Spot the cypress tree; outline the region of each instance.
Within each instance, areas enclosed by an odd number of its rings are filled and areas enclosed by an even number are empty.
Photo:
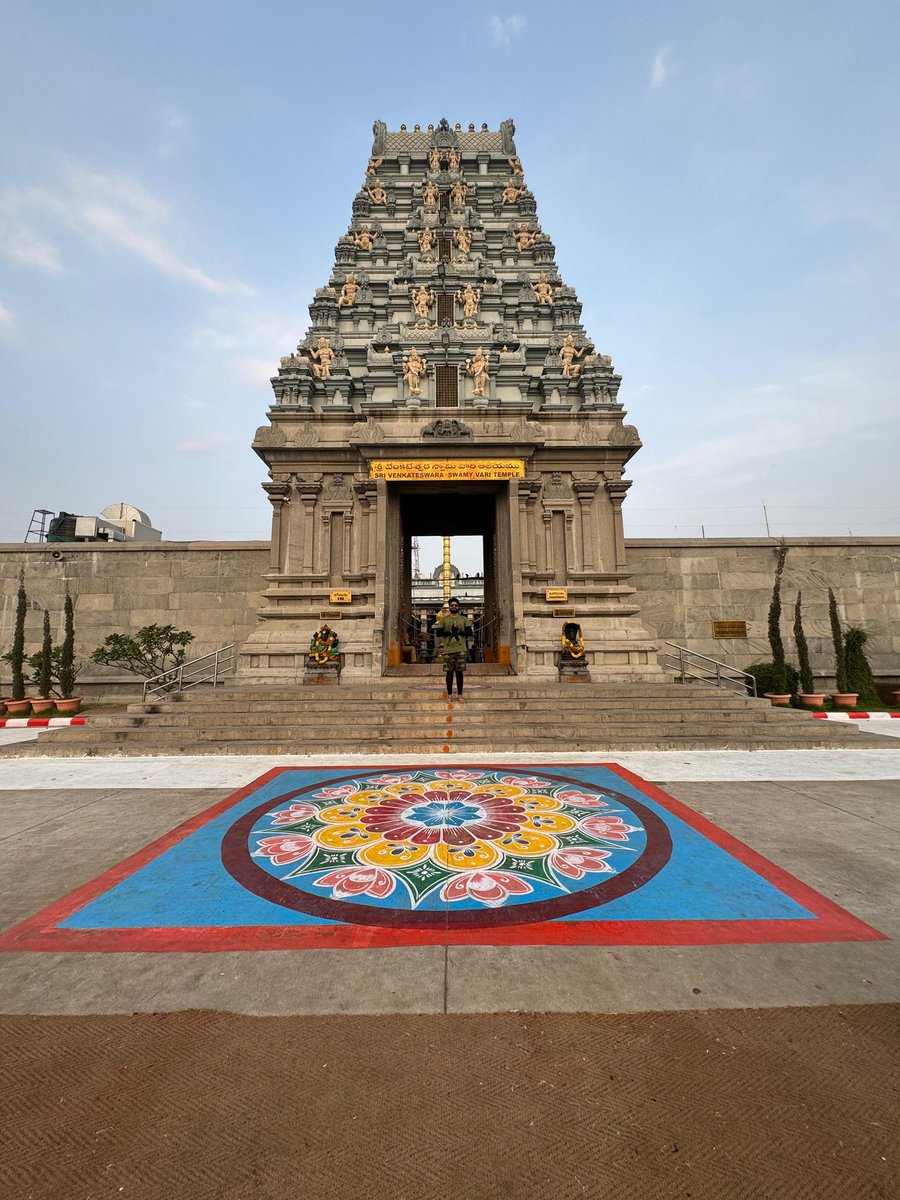
[[[794,622],[793,630],[797,649],[801,686],[801,692],[808,694],[814,692],[814,683],[810,663],[808,645],[803,628],[801,612],[801,597],[802,593],[798,591],[795,605]]]
[[[769,608],[768,621],[768,636],[772,655],[773,669],[773,683],[778,694],[785,694],[788,689],[788,682],[784,649],[780,628],[781,608],[781,586],[788,547],[783,543],[779,546],[772,597]]]
[[[17,596],[12,647],[8,657],[10,663],[12,676],[12,700],[21,700],[25,699],[24,660],[25,621],[27,608],[27,597],[24,586],[24,567],[20,569]]]
[[[838,614],[837,603],[833,590],[830,586],[828,590],[829,602],[829,614],[834,652],[835,666],[836,689],[837,693],[847,693],[849,689],[847,679],[843,634]]]
[[[38,683],[39,697],[46,699],[50,697],[52,682],[52,644],[49,611],[45,609],[43,616],[43,632],[40,671]]]
[[[64,636],[60,656],[59,674],[60,694],[62,698],[68,699],[73,696],[76,674],[74,663],[74,615],[72,599],[67,586],[64,604]]]

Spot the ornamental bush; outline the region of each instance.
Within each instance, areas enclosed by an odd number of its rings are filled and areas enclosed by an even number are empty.
[[[864,649],[868,636],[866,632],[859,628],[848,628],[844,634],[844,663],[847,687],[846,691],[858,694],[858,702],[879,703],[879,698],[874,677]]]
[[[74,619],[73,602],[67,586],[65,595],[64,608],[64,636],[59,659],[58,675],[60,694],[61,698],[68,699],[73,698],[75,681],[80,670],[80,664],[76,664],[74,657]]]
[[[799,662],[800,690],[807,695],[814,692],[814,682],[810,662],[808,646],[802,623],[801,606],[801,597],[802,593],[798,591],[795,605],[794,622],[793,628]]]
[[[837,602],[833,591],[830,587],[828,591],[829,601],[829,614],[831,629],[835,663],[836,692],[841,693],[847,693],[851,690],[848,685],[845,661],[844,639],[837,608]]]
[[[798,689],[800,674],[796,667],[784,661],[779,668],[774,662],[761,662],[747,667],[746,672],[754,677],[757,687],[757,696],[761,697],[769,693],[781,695],[787,694],[795,695]]]
[[[92,652],[90,660],[101,665],[117,667],[149,679],[162,675],[171,670],[174,676],[164,685],[170,689],[177,685],[174,672],[186,659],[185,647],[195,638],[189,631],[176,631],[173,625],[161,626],[153,624],[140,629],[134,636],[119,634],[109,634],[102,645]]]
[[[773,589],[768,616],[768,637],[772,654],[772,662],[775,672],[775,686],[767,690],[781,694],[795,690],[788,688],[785,654],[780,628],[781,606],[781,585],[788,548],[782,541],[778,551]]]

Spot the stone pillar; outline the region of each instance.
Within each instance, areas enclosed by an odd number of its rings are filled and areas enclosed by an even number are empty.
[[[616,570],[624,570],[626,564],[622,510],[622,503],[628,490],[631,485],[631,481],[618,478],[606,478],[605,486],[613,507],[614,539],[616,562]]]
[[[282,572],[286,569],[287,533],[286,528],[291,488],[289,475],[272,476],[272,482],[262,485],[268,496],[273,508],[271,550],[271,569],[277,572]]]
[[[593,512],[593,501],[599,485],[599,480],[580,480],[576,479],[573,486],[580,508],[582,561],[583,571],[592,572],[598,570],[598,565],[596,557],[597,539],[594,527]]]

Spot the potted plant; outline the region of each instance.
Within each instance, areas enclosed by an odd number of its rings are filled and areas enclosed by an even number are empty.
[[[13,716],[27,715],[31,708],[31,701],[25,697],[24,665],[25,661],[24,648],[25,622],[27,607],[27,597],[24,586],[24,566],[19,570],[19,584],[17,593],[13,640],[11,650],[2,657],[10,664],[12,677],[12,695],[6,702],[7,712]]]
[[[785,706],[790,703],[791,695],[788,685],[788,674],[780,628],[781,608],[781,586],[788,547],[782,542],[779,547],[772,596],[770,603],[768,617],[768,634],[772,656],[773,671],[771,681],[771,689],[763,693],[773,705]]]
[[[54,707],[54,701],[51,696],[52,680],[52,644],[49,611],[45,609],[43,616],[43,627],[42,648],[39,656],[34,656],[28,663],[33,664],[37,659],[37,669],[31,679],[38,685],[38,698],[31,701],[32,712],[36,715],[40,715],[49,711]]]
[[[856,703],[858,695],[850,691],[847,675],[843,632],[841,626],[837,608],[837,604],[833,589],[829,587],[828,591],[829,601],[829,614],[835,662],[836,691],[832,695],[832,699],[836,707],[852,708]]]
[[[57,702],[57,710],[62,713],[76,713],[80,707],[82,698],[73,695],[76,679],[80,669],[74,658],[74,605],[67,585],[64,603],[64,636],[60,652],[58,673],[60,698]]]
[[[880,705],[874,677],[864,649],[869,635],[861,628],[848,628],[844,634],[844,664],[848,688],[851,693],[856,695],[858,703]]]
[[[806,707],[822,708],[825,698],[825,693],[814,692],[814,684],[809,655],[808,645],[803,628],[801,610],[801,597],[802,593],[798,590],[795,606],[793,631],[797,648],[800,678],[799,701]]]

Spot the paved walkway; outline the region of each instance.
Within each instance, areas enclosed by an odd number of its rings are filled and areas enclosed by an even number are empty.
[[[77,953],[7,952],[0,955],[0,1012],[78,1014],[211,1008],[254,1014],[427,1013],[537,1010],[607,1012],[897,1002],[900,998],[900,959],[895,940],[742,945],[410,945],[379,949],[324,949],[167,953]],[[893,751],[829,751],[638,753],[614,755],[618,765],[662,786],[671,797],[893,940],[900,932],[896,901],[900,879],[900,757]],[[323,764],[354,770],[373,761],[352,756],[269,760],[205,756],[193,758],[4,760],[0,767],[0,924],[5,930],[94,878],[181,823],[275,767]],[[390,756],[377,765],[449,766],[446,756]],[[568,753],[552,759],[557,771],[604,757]],[[550,768],[546,756],[509,755],[508,764]],[[503,755],[482,759],[500,765]]]

